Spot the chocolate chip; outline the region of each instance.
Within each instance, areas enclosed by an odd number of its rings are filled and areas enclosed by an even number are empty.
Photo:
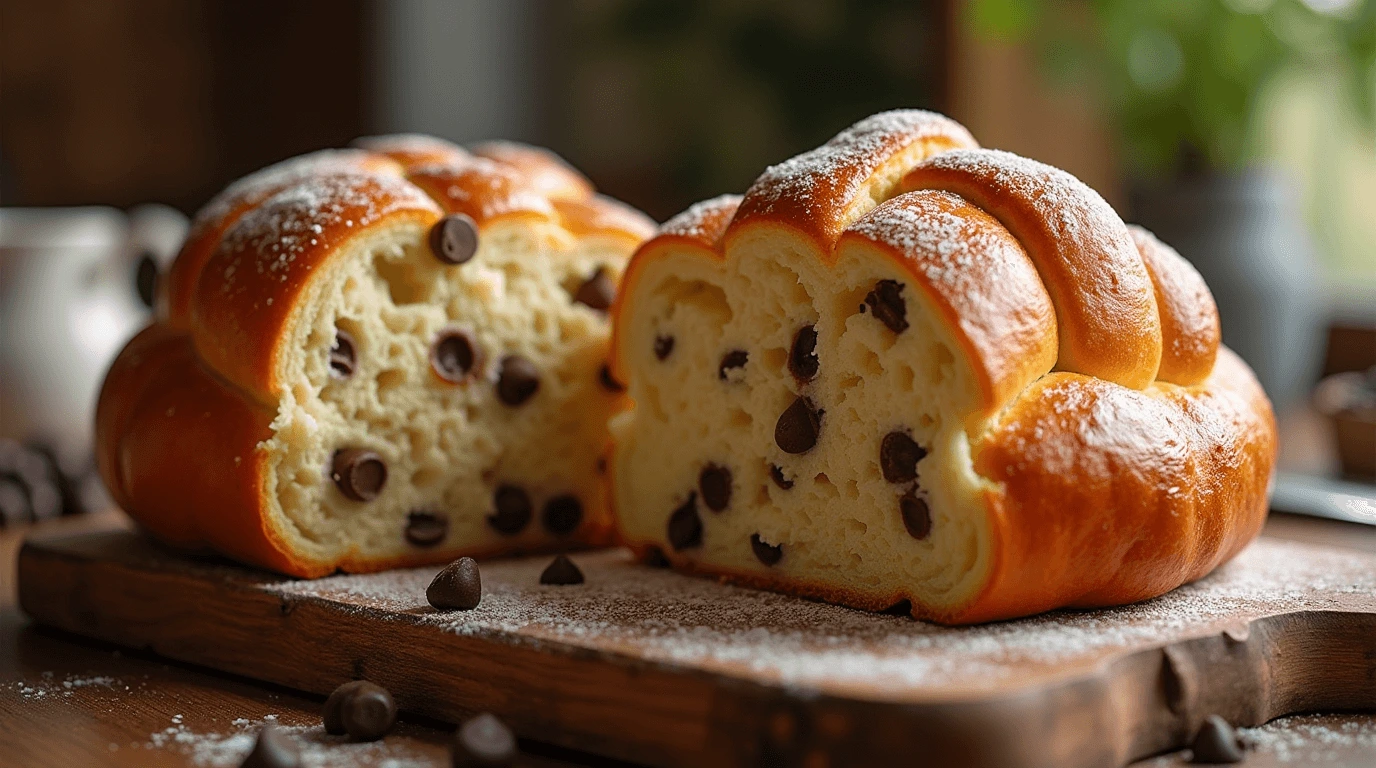
[[[702,523],[696,508],[696,492],[691,492],[687,500],[672,513],[668,521],[667,532],[668,541],[675,551],[701,546],[703,530]]]
[[[662,550],[657,546],[651,545],[647,547],[642,556],[642,562],[649,567],[658,568],[667,568],[672,565]]]
[[[448,565],[436,575],[426,590],[427,601],[434,607],[443,610],[454,609],[469,610],[478,606],[481,599],[481,580],[478,565],[474,559],[469,557],[461,557]]]
[[[566,494],[553,497],[545,503],[542,513],[542,522],[545,528],[556,535],[565,535],[575,530],[582,521],[583,511],[581,504],[575,496]]]
[[[597,267],[593,273],[579,288],[574,297],[575,302],[583,304],[593,309],[605,311],[611,306],[615,298],[616,286],[608,270],[604,267]]]
[[[365,680],[353,680],[340,685],[329,696],[322,710],[322,720],[325,731],[333,735],[340,735],[345,733],[340,712],[343,701],[353,694],[359,687],[368,684]]]
[[[146,308],[153,308],[156,300],[156,289],[159,276],[159,272],[156,260],[151,252],[143,252],[136,268],[135,285],[138,296]]]
[[[467,215],[460,213],[453,213],[442,218],[432,227],[429,238],[432,251],[439,260],[448,264],[457,265],[469,261],[476,253],[478,245],[478,229],[475,221]]]
[[[728,352],[723,356],[719,365],[719,379],[725,381],[728,377],[728,371],[743,368],[748,361],[748,352],[744,350],[733,350]]]
[[[901,294],[904,286],[895,280],[884,279],[877,282],[874,289],[867,294],[865,302],[873,312],[873,316],[877,318],[896,334],[901,333],[908,328],[909,324],[906,318],[906,304]]]
[[[662,361],[668,357],[673,351],[675,340],[673,336],[656,336],[654,343],[654,353],[657,359]]]
[[[930,533],[932,524],[929,508],[927,502],[910,490],[900,498],[899,503],[900,511],[905,528],[912,537],[919,540],[925,539]]]
[[[782,468],[777,465],[770,464],[770,475],[772,480],[778,487],[784,490],[791,490],[794,486],[794,481],[785,478]]]
[[[347,379],[354,373],[356,365],[356,349],[354,340],[350,334],[342,330],[337,329],[335,342],[330,351],[329,358],[330,373],[332,377],[340,379]]]
[[[561,554],[556,556],[541,574],[538,582],[543,585],[576,585],[584,582],[584,577],[580,569],[565,555]]]
[[[815,410],[808,398],[798,397],[781,415],[776,423],[775,440],[779,448],[789,454],[802,454],[814,447],[817,441],[820,429],[820,412]]]
[[[533,362],[521,355],[508,355],[502,359],[496,388],[499,399],[508,406],[518,406],[535,395],[540,385],[539,372]]]
[[[625,387],[613,377],[609,364],[603,364],[599,370],[598,376],[600,384],[609,392],[618,393],[624,392]]]
[[[529,523],[533,515],[533,503],[524,489],[513,485],[502,485],[497,488],[494,494],[495,513],[487,517],[488,524],[500,534],[510,536],[520,533]]]
[[[473,338],[466,330],[449,328],[440,331],[431,347],[429,356],[431,367],[440,378],[448,382],[459,383],[470,376],[479,363],[479,355]]]
[[[1218,715],[1210,715],[1202,724],[1191,745],[1192,755],[1191,762],[1211,764],[1240,762],[1244,757],[1236,733],[1230,724]]]
[[[337,449],[332,459],[331,470],[331,478],[342,493],[348,498],[355,501],[370,501],[378,496],[387,479],[386,466],[378,454],[370,450],[358,448]]]
[[[726,509],[729,504],[732,493],[732,473],[728,468],[715,464],[709,463],[702,470],[699,477],[699,488],[704,504],[714,512],[720,512]]]
[[[452,748],[452,768],[496,768],[514,765],[518,752],[517,741],[512,731],[496,717],[489,713],[483,713],[465,722],[457,731]]]
[[[789,355],[788,367],[793,376],[800,382],[806,382],[812,380],[817,375],[819,367],[819,361],[815,352],[817,339],[817,334],[813,325],[808,325],[799,329],[795,335]]]
[[[764,542],[757,532],[751,536],[750,542],[752,549],[755,555],[760,562],[767,566],[772,566],[777,564],[783,556],[782,545],[771,545]]]
[[[241,768],[298,768],[302,765],[299,747],[288,733],[272,723],[267,723],[259,731],[253,748],[240,764]]]
[[[394,699],[386,689],[372,683],[365,682],[342,700],[339,709],[340,720],[346,733],[357,741],[375,741],[383,737],[395,724],[397,716],[397,708]]]
[[[914,481],[917,476],[917,463],[925,457],[927,452],[906,433],[901,431],[893,431],[884,436],[881,442],[879,454],[881,470],[885,480],[891,483],[904,483]]]
[[[447,516],[425,511],[413,511],[408,514],[408,519],[404,534],[407,541],[416,546],[425,547],[436,545],[442,541],[446,536],[449,523]]]

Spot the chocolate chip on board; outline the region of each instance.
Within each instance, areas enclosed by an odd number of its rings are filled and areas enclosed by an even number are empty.
[[[1191,744],[1192,755],[1191,762],[1206,764],[1236,763],[1242,761],[1244,756],[1236,732],[1228,722],[1218,715],[1210,715],[1202,724]]]
[[[259,731],[253,748],[240,764],[241,768],[299,768],[302,764],[300,750],[290,734],[272,723],[267,723]]]
[[[584,577],[580,569],[566,555],[560,554],[544,569],[539,578],[539,583],[543,585],[575,585],[584,583]]]
[[[387,734],[395,724],[397,716],[397,709],[394,699],[386,689],[372,683],[366,683],[355,690],[340,703],[340,720],[346,733],[355,740],[362,742],[378,740]]]
[[[448,565],[436,575],[426,590],[427,601],[434,607],[441,610],[470,610],[477,607],[481,600],[481,578],[477,562],[472,557],[461,557]]]

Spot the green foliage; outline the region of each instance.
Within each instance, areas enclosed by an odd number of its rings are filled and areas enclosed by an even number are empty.
[[[1118,123],[1127,156],[1140,174],[1190,170],[1198,167],[1235,168],[1247,162],[1260,96],[1267,83],[1280,71],[1292,66],[1339,69],[1345,75],[1351,97],[1369,128],[1376,123],[1376,0],[1118,0],[971,0],[970,24],[975,34],[991,39],[1034,42],[1046,71],[1059,82],[1091,85],[1102,96]]]

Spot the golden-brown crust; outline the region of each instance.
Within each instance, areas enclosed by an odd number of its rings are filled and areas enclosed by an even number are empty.
[[[472,154],[460,146],[438,138],[422,134],[391,134],[377,136],[361,137],[352,141],[352,146],[386,156],[397,162],[407,171],[429,165],[466,162],[472,158]]]
[[[560,218],[563,227],[577,236],[603,235],[628,239],[638,244],[654,235],[656,231],[655,222],[639,210],[602,195],[596,195],[585,200],[554,199],[552,203]]]
[[[551,219],[556,215],[552,201],[526,176],[514,167],[479,157],[475,157],[456,163],[424,166],[410,173],[407,180],[423,190],[448,213],[463,213],[481,226],[501,217],[526,216]]]
[[[1125,224],[1101,196],[1066,172],[1010,153],[991,150],[967,150],[937,156],[908,173],[901,184],[904,190],[937,189],[956,193],[997,218],[1020,240],[1036,266],[1057,311],[1060,348],[1057,365],[1060,370],[1083,373],[1140,390],[1154,380],[1161,358],[1161,329],[1150,278]]]
[[[1243,361],[1219,347],[1217,311],[1201,277],[1169,248],[1127,227],[1099,196],[1066,173],[1004,153],[957,149],[917,165],[880,129],[869,142],[842,139],[767,171],[732,215],[733,201],[701,205],[668,223],[634,255],[614,315],[614,334],[620,334],[640,271],[670,252],[723,261],[734,237],[754,221],[805,234],[818,244],[819,258],[830,264],[854,240],[883,249],[906,270],[932,300],[966,350],[982,386],[987,430],[971,430],[975,472],[992,482],[985,499],[991,536],[990,571],[979,593],[950,607],[924,606],[913,594],[867,595],[812,581],[720,567],[665,552],[676,568],[873,610],[911,599],[914,615],[952,624],[1022,616],[1057,607],[1114,605],[1145,599],[1201,577],[1235,554],[1261,530],[1278,445],[1270,402]],[[925,190],[894,196],[866,214],[866,200],[885,199],[885,190]],[[886,174],[906,163],[915,165],[890,189]],[[642,556],[655,542],[630,539],[622,538]],[[620,347],[613,343],[615,371],[626,381]],[[847,167],[819,173],[820,155]]]
[[[420,553],[387,560],[368,560],[351,553],[336,563],[311,560],[291,550],[266,509],[267,458],[257,445],[271,437],[280,385],[274,379],[289,327],[309,285],[357,238],[404,220],[425,226],[447,212],[468,212],[481,226],[498,216],[532,214],[570,225],[570,233],[640,239],[654,224],[638,212],[592,194],[592,185],[550,153],[518,145],[488,145],[476,156],[455,145],[427,136],[361,138],[356,144],[367,149],[328,150],[285,161],[233,183],[200,212],[167,280],[158,320],[128,343],[106,376],[96,415],[97,464],[116,501],[150,532],[176,547],[209,547],[247,562],[297,576],[319,576],[340,567],[362,571],[433,561],[434,554]],[[605,541],[607,530],[589,528],[585,540]]]
[[[917,110],[899,110],[874,115],[845,130],[824,145],[766,170],[745,193],[726,238],[756,222],[785,224],[812,238],[823,252],[828,253],[842,230],[882,200],[895,188],[904,171],[928,157],[957,148],[979,146],[962,125],[939,114]]]
[[[1190,263],[1144,228],[1130,224],[1129,230],[1152,280],[1161,321],[1163,349],[1161,363],[1157,375],[1157,380],[1184,385],[1198,383],[1208,377],[1214,366],[1221,339],[1220,321],[1213,297],[1202,277]]]
[[[532,186],[550,199],[584,200],[592,196],[595,190],[590,182],[555,153],[546,149],[512,141],[490,141],[476,144],[471,147],[472,154],[512,166],[529,179]]]
[[[924,191],[902,194],[885,202],[844,231],[838,243],[838,252],[850,241],[861,241],[886,251],[927,295],[967,354],[982,395],[979,415],[986,417],[1054,365],[1057,352],[1057,332],[1053,305],[1032,263],[1017,240],[991,216],[958,196],[943,192]]]
[[[275,379],[280,356],[291,352],[284,330],[300,307],[310,280],[332,259],[342,254],[341,245],[364,231],[409,219],[427,224],[441,217],[441,211],[426,194],[398,176],[334,174],[313,177],[280,191],[242,216],[229,230],[203,270],[192,304],[192,336],[201,360],[220,375],[263,403],[275,401],[281,386]]]
[[[1268,486],[1277,450],[1277,431],[1269,402],[1246,365],[1225,348],[1208,380],[1188,388],[1161,382],[1141,392],[1079,374],[1057,373],[1044,377],[1018,399],[976,448],[975,471],[999,484],[1001,490],[988,495],[996,538],[995,568],[980,597],[949,619],[971,622],[1041,611],[1060,606],[1094,607],[1129,603],[1152,597],[1199,578],[1234,555],[1258,533],[1266,515]]]
[[[166,280],[159,281],[159,316],[184,329],[189,323],[192,298],[204,266],[218,246],[226,231],[247,211],[287,187],[316,175],[328,173],[375,173],[396,175],[401,173],[402,167],[387,157],[353,149],[323,150],[292,158],[270,166],[234,182],[204,206],[193,219],[187,238],[170,269]]]

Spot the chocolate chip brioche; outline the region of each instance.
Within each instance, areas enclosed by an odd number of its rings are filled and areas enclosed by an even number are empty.
[[[117,502],[153,535],[176,546],[212,548],[246,562],[298,576],[355,571],[603,541],[611,526],[600,469],[607,442],[606,420],[622,393],[605,373],[611,304],[626,260],[654,224],[636,211],[595,194],[588,181],[547,151],[506,142],[463,148],[421,135],[361,139],[355,148],[319,152],[283,162],[233,184],[203,209],[160,291],[158,320],[128,344],[107,375],[97,412],[97,438],[100,469]]]
[[[633,407],[613,419],[612,493],[622,538],[647,560],[875,611],[900,606],[914,615],[956,624],[1014,617],[1064,606],[1107,606],[1150,598],[1205,574],[1240,550],[1260,529],[1277,448],[1270,404],[1245,364],[1219,344],[1218,315],[1207,287],[1191,265],[1143,230],[1127,227],[1099,195],[1065,172],[1007,153],[979,149],[963,127],[939,115],[902,110],[865,119],[818,149],[768,169],[745,194],[704,201],[669,222],[632,259],[614,310],[613,373],[626,384]]]

